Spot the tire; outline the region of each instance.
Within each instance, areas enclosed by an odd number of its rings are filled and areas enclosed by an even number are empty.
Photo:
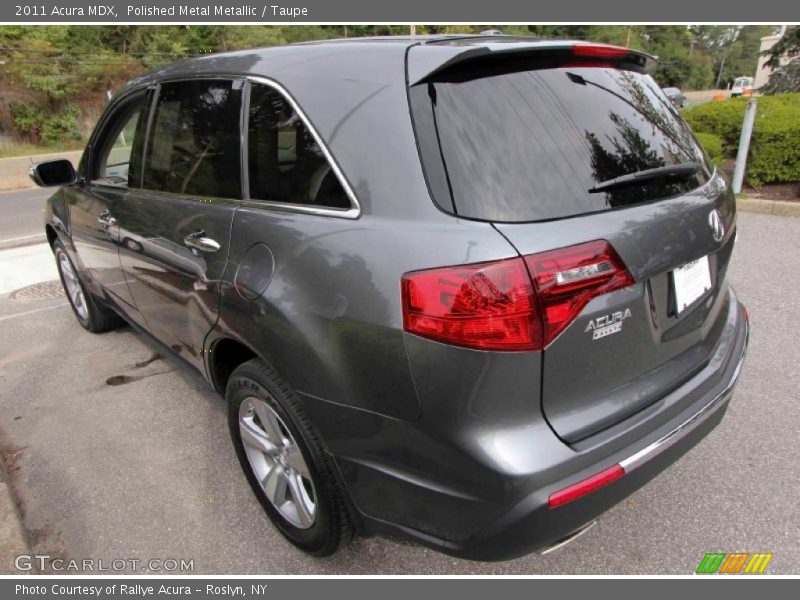
[[[87,292],[85,287],[81,281],[78,272],[60,240],[56,239],[53,245],[53,250],[62,286],[75,316],[81,326],[92,333],[102,333],[119,327],[125,323],[112,309],[103,305],[91,294]]]
[[[230,435],[240,463],[254,493],[280,533],[301,550],[316,556],[329,556],[352,538],[353,532],[333,465],[312,425],[294,394],[273,370],[256,358],[241,365],[231,374],[226,390]]]

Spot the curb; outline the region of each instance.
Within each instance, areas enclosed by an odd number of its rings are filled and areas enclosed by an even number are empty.
[[[741,211],[784,216],[800,217],[800,202],[789,202],[785,201],[769,200],[744,196],[736,196],[737,208]]]
[[[47,240],[46,236],[44,233],[38,234],[14,238],[4,240],[0,240],[0,250],[15,248],[45,243]]]

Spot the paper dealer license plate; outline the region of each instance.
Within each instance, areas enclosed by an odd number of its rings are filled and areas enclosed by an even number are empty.
[[[675,295],[677,313],[679,314],[692,304],[709,290],[711,289],[711,280],[708,256],[703,257],[680,267],[673,271],[673,287]]]

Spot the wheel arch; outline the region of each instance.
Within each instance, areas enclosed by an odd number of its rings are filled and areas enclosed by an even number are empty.
[[[250,360],[256,358],[268,364],[261,356],[250,347],[240,341],[230,337],[220,337],[210,344],[208,350],[208,373],[210,381],[215,390],[224,395],[230,376],[237,367]]]
[[[53,250],[55,242],[58,237],[58,235],[55,229],[50,223],[45,225],[45,232],[48,244]]]

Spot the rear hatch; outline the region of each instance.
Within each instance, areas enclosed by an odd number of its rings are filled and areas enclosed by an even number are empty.
[[[734,240],[735,203],[726,182],[714,169],[684,121],[648,73],[652,58],[615,47],[559,42],[550,47],[540,42],[492,42],[488,51],[480,39],[446,42],[448,57],[438,62],[433,55],[446,51],[417,46],[409,51],[409,97],[422,160],[434,200],[442,209],[463,218],[490,221],[525,258],[539,295],[540,314],[547,336],[542,353],[542,409],[553,430],[568,443],[581,441],[647,408],[702,369],[720,337],[728,300],[724,279]],[[555,289],[555,301],[546,298]]]

